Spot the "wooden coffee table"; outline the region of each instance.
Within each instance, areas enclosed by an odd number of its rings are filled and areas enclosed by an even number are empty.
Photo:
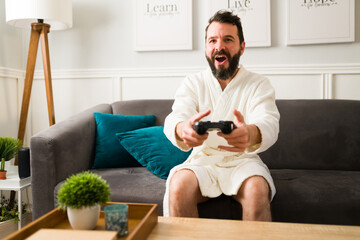
[[[158,217],[158,223],[150,234],[147,240],[191,240],[214,239],[218,240],[229,239],[242,239],[251,240],[255,239],[278,240],[296,240],[300,239],[313,240],[360,240],[360,227],[356,226],[323,225],[311,224],[298,224],[288,223],[266,222],[241,221],[229,220],[203,219],[181,218],[170,218]]]
[[[145,204],[127,203],[129,206],[129,235],[118,239],[135,240],[192,240],[203,240],[244,239],[249,240],[256,239],[279,240],[296,240],[300,239],[313,240],[360,240],[360,226],[354,226],[325,225],[309,224],[303,224],[268,222],[242,221],[230,220],[208,219],[180,218],[173,218],[157,217],[157,204]],[[67,219],[66,212],[56,209],[47,214],[26,226],[19,231],[7,237],[6,240],[21,240],[33,235],[39,230],[44,229],[55,229],[73,231]],[[103,215],[99,220],[95,231],[105,231]],[[88,232],[87,236],[92,234]]]

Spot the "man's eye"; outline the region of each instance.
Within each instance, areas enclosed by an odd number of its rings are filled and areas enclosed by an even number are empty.
[[[215,40],[210,40],[209,43],[215,43]]]
[[[225,39],[226,42],[232,42],[232,39],[228,38],[229,39]]]

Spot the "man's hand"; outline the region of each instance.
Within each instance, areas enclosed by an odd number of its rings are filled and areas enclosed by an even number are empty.
[[[228,151],[235,152],[244,152],[248,146],[254,145],[255,144],[260,143],[261,139],[261,135],[259,130],[257,126],[255,125],[247,125],[244,120],[244,118],[240,112],[235,109],[233,111],[235,118],[234,124],[235,124],[237,128],[233,130],[230,134],[224,134],[218,131],[218,135],[226,139],[228,144],[234,147],[226,146],[218,146],[218,148]]]
[[[202,145],[205,140],[206,140],[208,136],[208,132],[203,135],[201,135],[197,134],[195,130],[193,128],[193,124],[194,126],[195,122],[199,121],[204,117],[210,114],[211,110],[206,110],[208,111],[201,112],[193,116],[192,118],[185,122],[181,122],[177,124],[176,129],[176,133],[178,138],[184,142],[187,146],[191,148]]]

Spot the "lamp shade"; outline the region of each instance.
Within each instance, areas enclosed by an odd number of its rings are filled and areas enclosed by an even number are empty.
[[[40,19],[44,19],[44,23],[51,24],[51,30],[61,30],[73,27],[72,26],[72,0],[6,0],[5,4],[6,8],[6,21],[7,23],[16,27],[31,28],[31,23],[36,22]]]

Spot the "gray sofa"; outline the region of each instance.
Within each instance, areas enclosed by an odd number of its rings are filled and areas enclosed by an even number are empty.
[[[277,192],[271,206],[274,221],[287,222],[356,225],[360,224],[360,101],[340,100],[277,100],[277,105],[281,115],[279,139],[275,145],[260,156],[268,166],[273,176]],[[171,110],[173,100],[131,100],[99,105],[87,110],[53,126],[33,136],[30,143],[33,204],[33,219],[38,218],[55,207],[54,199],[61,182],[72,174],[91,168],[94,155],[96,126],[93,112],[129,115],[143,115],[152,114],[156,116],[156,125],[163,125],[164,119]],[[112,192],[111,201],[155,203],[159,204],[159,215],[162,215],[162,202],[165,189],[165,180],[159,178],[143,167],[133,167],[133,168],[92,169],[109,182]],[[199,213],[201,217],[214,218],[241,219],[241,207],[237,202],[226,196],[221,196],[199,205]]]

